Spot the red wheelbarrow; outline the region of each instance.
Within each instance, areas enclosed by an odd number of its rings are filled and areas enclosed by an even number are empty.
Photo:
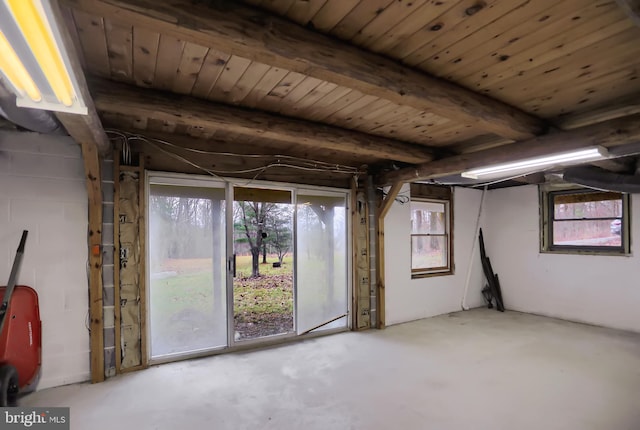
[[[28,286],[15,286],[17,275],[24,251],[28,231],[24,230],[16,255],[7,287],[0,287],[0,295],[2,299],[0,306],[0,407],[13,406],[17,404],[18,395],[24,393],[35,390],[39,378],[41,366],[41,325],[37,292]]]

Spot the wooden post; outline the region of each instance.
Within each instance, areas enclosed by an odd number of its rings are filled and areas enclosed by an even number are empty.
[[[139,295],[140,299],[139,310],[140,319],[139,323],[140,331],[141,365],[145,369],[148,365],[148,347],[147,324],[146,264],[147,247],[146,244],[146,230],[147,222],[146,211],[145,162],[144,153],[139,153],[139,174],[138,178],[139,186],[138,200],[139,208],[139,219],[138,223],[139,241]]]
[[[73,41],[65,26],[58,27],[63,47],[67,54],[71,68],[71,73],[77,80],[79,95],[87,107],[87,115],[57,112],[56,116],[69,134],[81,147],[83,157],[88,197],[88,236],[89,258],[89,308],[90,330],[90,368],[92,383],[101,382],[105,380],[104,357],[103,286],[102,279],[102,189],[100,169],[100,157],[98,151],[104,154],[111,150],[111,144],[103,129],[92,99],[87,87],[85,77],[77,55]],[[51,5],[55,20],[60,23],[64,21],[57,2],[53,1]]]
[[[386,324],[385,305],[385,265],[384,242],[384,220],[392,204],[403,185],[403,182],[396,182],[391,187],[388,193],[382,202],[377,220],[377,228],[378,232],[377,243],[377,264],[378,280],[377,303],[377,324],[379,329],[384,329]]]
[[[351,330],[358,330],[358,322],[360,309],[359,308],[358,291],[359,291],[358,287],[357,252],[357,235],[356,233],[359,221],[356,208],[357,203],[356,199],[357,191],[357,178],[353,177],[351,189],[351,195],[350,202],[352,222],[351,225],[351,236],[352,258],[352,307]]]
[[[96,145],[82,141],[81,146],[84,164],[88,197],[88,235],[89,257],[89,306],[90,328],[90,346],[91,350],[90,359],[91,381],[95,383],[104,381],[105,377],[104,360],[104,339],[102,266],[102,189],[100,169],[100,159]]]
[[[119,217],[120,213],[119,209],[120,191],[120,157],[121,147],[119,144],[113,152],[114,168],[114,309],[115,331],[116,373],[121,373],[122,356],[121,331],[121,315],[120,292],[120,226]]]

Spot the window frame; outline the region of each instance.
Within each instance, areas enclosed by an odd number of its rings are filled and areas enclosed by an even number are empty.
[[[555,220],[555,214],[554,197],[559,195],[574,194],[593,194],[602,193],[603,191],[580,187],[579,186],[549,187],[540,186],[540,253],[588,255],[629,256],[631,239],[630,234],[631,206],[630,195],[627,193],[620,193],[622,202],[621,229],[621,245],[617,247],[608,246],[586,245],[557,245],[553,244],[553,224]],[[588,218],[584,220],[590,220],[619,219],[616,217],[604,217],[600,218]]]
[[[409,225],[411,222],[411,214],[413,210],[413,203],[435,203],[444,204],[445,212],[445,230],[444,234],[428,234],[423,233],[415,234],[410,230],[409,242],[411,275],[412,279],[427,277],[438,276],[453,275],[455,266],[454,264],[453,237],[453,189],[450,187],[441,187],[419,184],[411,184],[410,214],[409,221]],[[413,248],[412,246],[414,237],[426,237],[434,236],[441,237],[446,237],[447,255],[447,265],[445,266],[430,268],[413,268]]]

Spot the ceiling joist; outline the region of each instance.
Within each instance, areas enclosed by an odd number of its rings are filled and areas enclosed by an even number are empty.
[[[64,0],[65,4],[91,14],[141,27],[193,43],[337,84],[402,105],[410,106],[423,111],[430,111],[453,120],[514,140],[522,140],[544,133],[547,127],[542,120],[501,102],[440,79],[412,70],[384,57],[370,53],[264,12],[232,2],[225,3],[225,11],[203,4],[196,4],[187,0],[175,0],[171,2],[158,2],[154,0]]]
[[[59,30],[62,37],[62,41],[70,61],[72,70],[78,84],[80,96],[87,108],[88,114],[86,115],[59,112],[55,113],[57,118],[72,138],[80,145],[92,145],[96,147],[99,153],[105,154],[111,151],[111,146],[96,112],[91,96],[88,90],[83,70],[78,59],[78,55],[76,51],[75,46],[68,32],[64,26],[59,26]],[[52,9],[56,17],[56,22],[63,22],[62,14],[54,1]]]
[[[107,81],[96,81],[91,84],[96,107],[101,112],[147,118],[221,131],[306,147],[310,155],[321,154],[327,150],[410,163],[420,163],[434,159],[433,152],[428,148],[421,146],[310,122],[232,107],[183,96],[179,96],[148,89],[141,89]]]
[[[640,114],[627,117],[615,119],[597,124],[576,129],[552,134],[499,147],[492,148],[468,154],[462,154],[383,174],[377,181],[380,186],[401,181],[408,182],[436,178],[460,173],[470,169],[491,165],[510,162],[598,145],[610,147],[631,143],[640,139]]]

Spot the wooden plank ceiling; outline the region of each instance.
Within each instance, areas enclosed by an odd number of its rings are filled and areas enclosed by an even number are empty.
[[[327,74],[312,65],[297,67],[297,57],[284,62],[274,43],[271,51],[250,59],[239,47],[252,38],[247,27],[230,30],[247,35],[245,40],[236,40],[225,50],[207,40],[208,31],[195,12],[181,11],[175,22],[157,23],[147,1],[124,0],[123,13],[114,8],[118,1],[66,0],[62,11],[80,53],[84,69],[98,80],[102,95],[94,95],[104,126],[161,137],[191,137],[185,145],[214,141],[228,149],[244,145],[257,151],[282,152],[352,165],[383,165],[390,160],[415,164],[439,157],[529,138],[545,132],[545,124],[556,132],[578,120],[580,126],[607,119],[610,109],[626,109],[618,101],[640,95],[640,30],[614,0],[247,0],[242,12],[262,16],[264,10],[301,25],[299,34],[322,33],[332,37],[326,42],[351,45],[381,56],[381,68],[370,72],[385,77],[387,63],[399,65],[398,73],[413,78],[415,71],[462,86],[473,98],[458,101],[463,112],[468,104],[498,101],[515,108],[513,114],[531,130],[486,127],[486,122],[469,120],[464,116],[453,115],[450,107],[433,102],[427,109],[410,100],[411,87],[404,98],[383,91],[365,90],[372,86],[345,85],[357,81],[346,70]],[[299,149],[298,145],[257,132],[253,136],[216,126],[215,121],[195,123],[191,115],[155,116],[152,109],[129,109],[132,100],[119,107],[116,99],[102,103],[110,91],[105,79],[141,88],[140,97],[163,92],[182,96],[182,108],[188,99],[241,107],[388,139],[392,148],[423,150],[416,160],[385,154],[336,146]],[[225,8],[230,17],[241,13],[231,2],[205,1],[195,6]],[[275,27],[262,35],[267,42],[278,37]],[[133,19],[142,9],[148,20]],[[171,6],[164,5],[159,15],[170,12]]]

